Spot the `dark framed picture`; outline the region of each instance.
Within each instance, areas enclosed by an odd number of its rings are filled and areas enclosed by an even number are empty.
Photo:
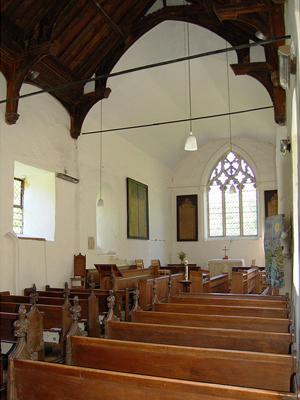
[[[183,196],[177,196],[177,241],[198,241],[198,195],[185,195]]]
[[[265,217],[269,217],[271,216],[278,215],[278,195],[277,190],[267,190],[269,191],[264,191],[265,209]]]
[[[148,186],[142,183],[136,181],[130,178],[127,178],[127,238],[132,239],[138,239],[149,240],[149,224],[148,201]]]

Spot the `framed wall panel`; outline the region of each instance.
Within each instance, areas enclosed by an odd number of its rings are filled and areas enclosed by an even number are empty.
[[[277,190],[266,190],[268,191],[264,191],[265,203],[265,217],[268,217],[273,216],[278,214],[278,195]]]
[[[183,196],[177,196],[177,241],[198,241],[198,213],[197,209],[198,201],[198,195],[185,195]]]
[[[138,239],[149,240],[149,227],[148,204],[148,186],[142,183],[136,181],[130,178],[127,178],[127,238],[132,239]]]

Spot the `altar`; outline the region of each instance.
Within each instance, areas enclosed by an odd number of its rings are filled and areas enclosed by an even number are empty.
[[[207,266],[210,271],[210,276],[213,277],[219,275],[223,273],[228,273],[228,279],[231,280],[232,278],[232,267],[239,267],[245,266],[245,260],[243,259],[211,259],[209,260],[208,261]]]

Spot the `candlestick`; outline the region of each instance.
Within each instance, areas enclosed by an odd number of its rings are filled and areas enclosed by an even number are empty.
[[[185,263],[185,280],[188,280],[188,260],[186,260]]]

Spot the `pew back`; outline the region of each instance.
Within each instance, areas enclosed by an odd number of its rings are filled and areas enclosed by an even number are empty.
[[[254,294],[259,294],[260,286],[260,273],[258,268],[252,268],[246,272],[240,271],[242,272],[232,272],[231,293]]]
[[[24,360],[15,360],[12,370],[11,385],[8,400],[26,400],[30,398],[48,400],[58,399],[71,400],[77,399],[82,400],[90,399],[97,400],[119,400],[136,399],[151,400],[155,399],[174,400],[188,399],[193,400],[220,400],[224,399],[245,400],[296,400],[296,396],[292,394],[247,388],[237,388],[230,386],[193,382],[142,375],[137,375],[77,367]],[[44,385],[36,385],[36,379],[37,375]]]
[[[229,292],[229,288],[228,273],[223,273],[223,274],[212,277],[210,281],[210,292],[213,293],[227,293]]]
[[[290,354],[291,346],[294,342],[294,333],[269,333],[257,331],[230,329],[194,327],[188,327],[168,325],[163,325],[140,323],[129,323],[117,321],[107,321],[105,328],[105,337],[110,339],[141,342],[194,347],[213,348],[260,352],[282,354]]]
[[[176,325],[181,326],[208,327],[230,329],[236,329],[256,331],[289,333],[291,325],[291,320],[287,319],[251,317],[235,316],[212,315],[198,314],[176,313],[144,311],[135,311],[132,316],[132,322],[149,323],[171,325],[176,321]]]
[[[246,316],[266,318],[289,318],[289,309],[271,308],[266,308],[238,306],[209,305],[187,304],[165,303],[158,303],[154,306],[156,311],[176,313],[206,314],[211,315],[229,315]]]
[[[140,290],[139,299],[139,304],[142,309],[147,310],[151,309],[152,307],[154,295],[153,291],[154,287],[154,279],[142,279],[139,283],[139,292]],[[161,276],[155,279],[155,291],[156,301],[163,302],[167,302],[169,299],[169,288],[170,276]],[[183,273],[171,275],[171,294],[177,294],[179,290],[179,281],[183,279]]]
[[[184,292],[181,296],[174,296],[170,298],[170,303],[174,303],[208,305],[215,305],[247,307],[257,307],[276,308],[287,309],[288,303],[286,300],[266,300],[262,297],[256,300],[241,298],[234,299],[230,297],[216,298],[211,297],[193,296],[185,296]]]
[[[71,340],[73,365],[77,366],[121,372],[141,374],[193,381],[263,389],[290,392],[290,383],[292,375],[296,373],[294,355],[283,355],[214,349],[193,348],[189,347],[144,343],[122,341],[103,339],[86,338],[73,336]]]

